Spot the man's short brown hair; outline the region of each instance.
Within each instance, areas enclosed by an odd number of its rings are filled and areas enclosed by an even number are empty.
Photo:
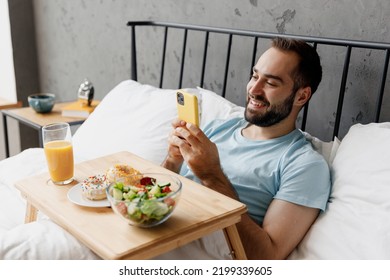
[[[321,81],[322,77],[322,67],[320,62],[320,58],[315,48],[310,45],[303,40],[299,40],[288,38],[277,37],[272,40],[272,47],[273,47],[282,51],[290,51],[294,52],[298,55],[299,59],[299,63],[295,70],[292,74],[292,78],[294,79],[294,91],[296,91],[300,88],[310,86],[312,94],[317,90],[318,86]]]

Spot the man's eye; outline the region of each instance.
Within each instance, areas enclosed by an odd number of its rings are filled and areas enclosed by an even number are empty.
[[[254,80],[258,79],[257,75],[252,75],[251,74],[250,79],[254,79]]]
[[[266,83],[270,86],[274,87],[277,85],[272,82],[267,81]]]

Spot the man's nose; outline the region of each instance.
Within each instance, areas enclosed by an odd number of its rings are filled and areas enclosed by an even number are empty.
[[[264,82],[259,79],[255,81],[250,85],[249,92],[249,93],[256,94],[261,94],[263,93],[264,83]]]

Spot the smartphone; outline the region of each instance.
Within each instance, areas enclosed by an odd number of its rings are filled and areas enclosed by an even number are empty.
[[[191,123],[197,125],[199,128],[199,122],[198,101],[197,96],[193,94],[186,92],[183,90],[178,90],[176,94],[177,106],[178,114],[178,118],[187,122],[187,123]]]

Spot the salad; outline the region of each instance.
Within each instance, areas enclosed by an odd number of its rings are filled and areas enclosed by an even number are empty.
[[[175,205],[175,200],[169,195],[173,193],[171,187],[171,183],[158,183],[155,178],[148,177],[144,177],[140,179],[138,184],[130,185],[126,185],[122,182],[116,182],[111,188],[110,193],[116,202],[115,206],[117,211],[123,216],[137,223],[142,224],[154,223],[161,220],[171,212],[172,212]]]

